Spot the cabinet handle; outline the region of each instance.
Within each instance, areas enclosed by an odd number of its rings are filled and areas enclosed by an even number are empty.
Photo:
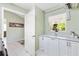
[[[71,47],[71,42],[67,42],[67,46]]]
[[[67,42],[67,46],[69,46],[69,42]]]

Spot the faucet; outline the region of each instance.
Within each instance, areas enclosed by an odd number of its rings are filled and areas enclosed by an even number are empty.
[[[71,31],[71,34],[74,36],[72,37],[76,37],[79,38],[79,35],[73,31]]]
[[[73,31],[71,31],[71,35],[75,36],[75,32]]]

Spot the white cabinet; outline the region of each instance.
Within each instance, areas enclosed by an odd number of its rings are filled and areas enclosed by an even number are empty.
[[[68,42],[63,40],[59,40],[59,55],[62,56],[67,56],[67,49],[68,51],[67,45],[68,47]]]
[[[53,38],[49,37],[43,36],[45,37],[41,37],[40,40],[40,49],[41,49],[49,56],[79,56],[79,42],[71,41],[64,39],[66,40],[60,39],[56,39],[56,37],[51,37]]]
[[[79,43],[76,43],[77,51],[77,56],[79,56]]]
[[[50,38],[45,37],[41,37],[39,38],[40,42],[39,40],[39,46],[40,50],[44,52],[46,54],[48,54],[49,49],[48,51],[49,42]]]
[[[48,44],[49,42],[48,47],[48,52],[49,56],[57,56],[58,54],[58,39],[54,38],[50,38],[52,39],[49,39]]]
[[[43,38],[43,43],[44,51],[48,56],[49,46],[49,40],[52,38],[44,37]]]
[[[71,49],[70,56],[77,56],[78,55],[77,51],[78,53],[79,46],[78,48],[79,43],[75,42],[71,42],[70,47],[71,45]]]
[[[39,46],[40,50],[41,50],[46,53],[47,53],[48,49],[48,42],[49,38],[44,37],[40,37],[40,39],[39,43],[40,41]]]
[[[59,40],[59,55],[62,56],[77,56],[79,52],[78,53],[79,49],[79,45],[78,47],[79,43],[70,41],[64,40]]]
[[[43,50],[44,46],[43,48],[44,45],[43,44],[43,37],[40,36],[39,39],[39,50]]]
[[[40,49],[44,51],[44,53],[45,53],[50,56],[54,56],[58,55],[58,40],[56,38],[46,37],[40,37]]]
[[[72,44],[73,47],[72,52],[73,50],[72,54],[73,56],[75,51],[76,52],[75,55],[78,56],[79,56],[79,42],[71,42],[75,44]]]

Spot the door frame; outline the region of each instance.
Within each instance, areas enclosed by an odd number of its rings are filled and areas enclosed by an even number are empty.
[[[2,11],[2,19],[1,23],[2,21],[1,25],[3,26],[4,24],[4,22],[3,22],[5,18],[4,17],[4,11],[8,11],[18,15],[23,17],[25,22],[25,13],[19,12],[21,11],[16,11],[16,10],[3,7],[1,7]],[[1,27],[3,29],[1,30],[2,36],[1,36],[3,40],[4,36],[3,38],[4,35],[4,32],[3,27]],[[24,47],[25,49],[25,44]],[[23,36],[25,37],[25,35]],[[23,39],[25,40],[25,38]],[[24,24],[25,24],[25,23],[24,22]],[[25,27],[24,26],[24,28],[25,28]],[[7,29],[6,30],[7,32]],[[24,33],[25,33],[25,32],[24,31]]]

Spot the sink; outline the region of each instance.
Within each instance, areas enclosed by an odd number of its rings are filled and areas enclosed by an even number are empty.
[[[50,32],[42,36],[45,36],[51,38],[55,38],[62,39],[75,41],[79,41],[79,39],[76,37],[75,37],[69,33],[65,32]]]

